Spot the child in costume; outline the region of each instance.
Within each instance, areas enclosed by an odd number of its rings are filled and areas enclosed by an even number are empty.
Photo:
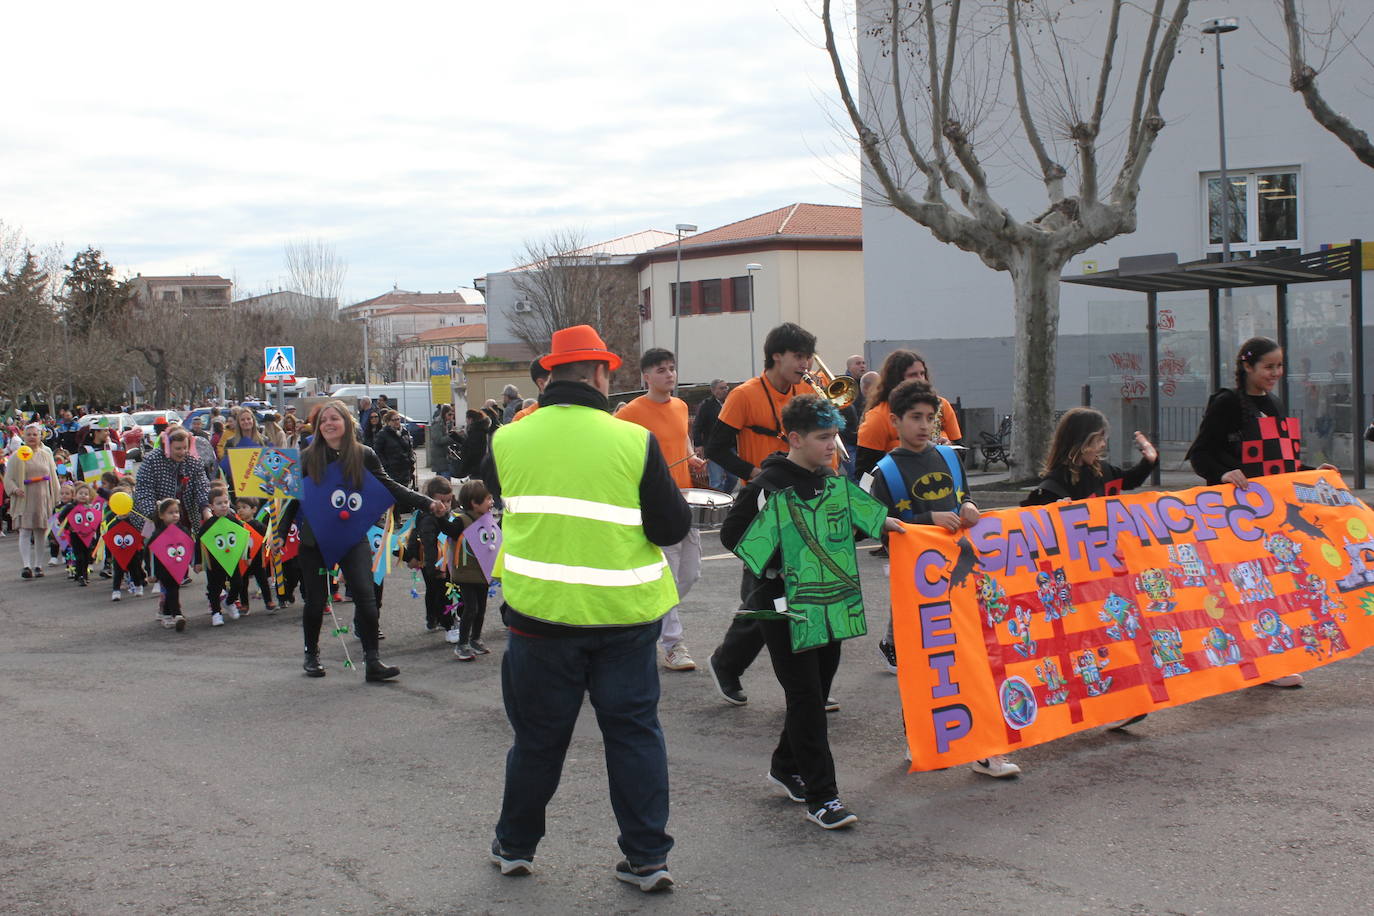
[[[898,521],[888,519],[885,507],[844,477],[834,476],[831,468],[842,418],[830,402],[809,394],[792,398],[779,416],[789,447],[788,454],[768,456],[734,505],[722,526],[721,542],[744,560],[740,613],[758,618],[774,669],[786,697],[785,724],[766,776],[794,801],[805,803],[807,819],[825,829],[848,827],[859,819],[841,803],[827,732],[825,704],[840,659],[841,640],[866,633],[854,542],[856,533],[877,538],[883,530],[901,530]]]
[[[53,566],[66,562],[68,569],[68,578],[74,577],[74,571],[71,563],[69,546],[65,547],[60,543],[50,527],[47,538],[50,557],[48,565]],[[74,485],[69,482],[63,482],[60,487],[55,513],[56,518],[64,517],[63,513],[74,504]]]
[[[1143,458],[1127,471],[1103,460],[1108,450],[1110,428],[1105,415],[1095,409],[1079,407],[1069,410],[1062,416],[1054,434],[1048,455],[1041,471],[1043,479],[1022,503],[1023,506],[1043,505],[1064,499],[1077,500],[1116,494],[1137,488],[1148,478],[1158,461],[1158,452],[1143,433],[1135,431],[1132,437]]]
[[[281,607],[290,607],[296,603],[296,590],[301,581],[301,567],[297,552],[299,547],[299,529],[292,523],[286,530],[285,538],[278,532],[280,547],[274,548],[279,550],[278,568],[281,581],[281,595],[279,603]]]
[[[964,473],[956,453],[947,445],[936,445],[933,440],[936,421],[944,403],[936,391],[925,381],[912,379],[900,383],[889,395],[890,420],[898,445],[875,464],[871,477],[865,475],[865,485],[888,509],[889,515],[909,524],[936,525],[952,532],[972,526],[979,520],[978,507],[968,496]],[[974,762],[970,768],[975,772],[997,778],[1016,776],[1021,769],[1002,754]],[[890,615],[886,638],[879,645],[891,672],[896,674],[897,662]]]
[[[264,543],[250,560],[246,571],[241,572],[237,597],[237,606],[241,613],[247,615],[250,611],[249,581],[256,581],[267,612],[274,612],[278,609],[265,561],[269,547]],[[243,527],[253,529],[257,534],[265,539],[266,533],[266,525],[255,517],[258,509],[257,501],[249,498],[239,498],[237,505],[238,518]]]
[[[150,566],[162,589],[162,597],[160,603],[160,623],[165,628],[175,628],[178,632],[185,631],[186,619],[182,614],[179,594],[181,577],[171,571],[152,553],[150,557]],[[147,540],[151,543],[168,528],[181,526],[181,503],[176,497],[161,499],[157,504],[156,516],[153,522],[151,535]]]
[[[478,655],[491,653],[481,640],[489,587],[489,583],[479,563],[471,554],[466,539],[450,536],[449,547],[449,577],[458,587],[462,603],[458,644],[454,651],[458,661],[471,661]],[[494,500],[484,481],[471,479],[461,487],[458,495],[459,509],[459,534],[492,509]]]
[[[96,497],[95,488],[87,482],[74,484],[73,491],[73,503],[58,513],[58,521],[67,523],[70,547],[74,562],[74,580],[80,586],[88,586],[89,565],[92,558],[94,538],[89,543],[72,527],[84,517],[97,512],[95,505]]]
[[[448,609],[448,580],[438,561],[441,555],[438,537],[442,532],[451,542],[461,535],[463,525],[447,513],[442,517],[421,512],[414,523],[414,541],[419,554],[407,561],[417,563],[425,588],[424,600],[426,630],[432,632],[442,628],[448,632],[448,642],[459,642],[458,623]],[[435,475],[426,484],[422,492],[431,499],[452,507],[453,489],[447,478]]]
[[[233,600],[242,588],[243,575],[236,570],[231,574],[212,556],[210,544],[214,537],[208,529],[221,519],[226,519],[241,528],[241,524],[232,514],[229,494],[227,488],[217,487],[211,490],[210,506],[213,517],[202,527],[197,572],[203,567],[206,575],[206,591],[212,627],[224,626],[226,613],[230,619],[238,619],[240,614]]]
[[[142,534],[134,535],[144,522],[141,517],[133,514],[117,515],[111,510],[107,510],[107,527],[113,529],[122,522],[126,523],[113,537],[130,537],[130,545],[137,543],[139,547],[131,552],[127,550],[106,549],[106,558],[113,568],[112,601],[120,601],[120,590],[126,577],[131,581],[131,596],[141,597],[146,583],[146,576],[143,560]],[[133,486],[120,483],[109,491],[111,495],[120,492],[127,493],[132,500]],[[127,557],[127,562],[121,562],[121,557]],[[107,533],[107,542],[111,539]]]

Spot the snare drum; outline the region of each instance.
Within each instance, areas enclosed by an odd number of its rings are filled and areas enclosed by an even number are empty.
[[[699,529],[718,528],[728,513],[734,501],[732,496],[712,489],[696,488],[688,488],[681,491],[692,513],[692,527]]]

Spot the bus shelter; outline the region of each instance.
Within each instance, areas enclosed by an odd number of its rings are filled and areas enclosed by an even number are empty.
[[[1363,434],[1367,420],[1365,409],[1362,280],[1362,241],[1353,239],[1349,245],[1287,256],[1228,261],[1199,261],[1179,265],[1176,254],[1159,254],[1122,258],[1115,270],[1063,277],[1061,282],[1145,293],[1146,301],[1147,355],[1149,366],[1149,411],[1152,441],[1159,441],[1161,408],[1159,371],[1158,298],[1161,293],[1206,291],[1208,295],[1208,345],[1211,391],[1221,388],[1220,298],[1223,290],[1274,287],[1277,342],[1288,353],[1288,292],[1291,285],[1319,282],[1346,281],[1350,284],[1349,332],[1351,357],[1352,462],[1356,489],[1366,487]],[[1280,383],[1281,400],[1290,405],[1287,373]],[[1152,479],[1158,484],[1160,472],[1157,466]]]

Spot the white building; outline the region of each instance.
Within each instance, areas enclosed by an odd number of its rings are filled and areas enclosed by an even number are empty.
[[[1208,181],[1218,188],[1217,74],[1213,38],[1199,32],[1209,17],[1242,15],[1239,30],[1223,36],[1228,165],[1243,218],[1232,257],[1283,249],[1310,251],[1354,238],[1374,239],[1374,172],[1311,119],[1299,96],[1289,90],[1282,29],[1275,3],[1194,2],[1160,107],[1166,123],[1144,171],[1136,232],[1095,247],[1071,262],[1064,275],[1114,269],[1122,257],[1173,251],[1182,263],[1219,255],[1220,230],[1209,226]],[[986,267],[978,257],[936,240],[928,230],[888,206],[864,201],[866,348],[871,366],[897,347],[913,347],[927,356],[940,393],[976,411],[975,430],[1010,410],[1013,319],[1011,277]],[[1117,459],[1132,429],[1141,427],[1147,373],[1144,295],[1064,284],[1060,297],[1057,408],[1077,405],[1089,385],[1091,402],[1113,419]],[[1317,283],[1289,288],[1289,410],[1302,418],[1307,459],[1350,464],[1349,284]],[[1178,293],[1160,296],[1160,355],[1163,439],[1177,444],[1191,440],[1209,391],[1206,293]],[[1222,302],[1223,379],[1230,378],[1235,350],[1248,335],[1275,334],[1274,290],[1238,291]],[[996,183],[992,194],[1020,220],[1045,210],[1044,188],[1028,167],[984,151]],[[1360,82],[1333,71],[1323,75],[1322,86],[1337,108],[1371,129],[1374,118]],[[889,67],[873,34],[860,30],[860,64],[876,73]],[[1128,110],[1134,74],[1122,75],[1112,104]],[[1367,247],[1363,288],[1369,302],[1374,255]],[[1374,34],[1366,30],[1359,37],[1366,54],[1374,43]],[[866,16],[888,6],[860,0]],[[1137,52],[1141,36],[1123,32]],[[1096,62],[1086,61],[1086,72],[1096,73]]]

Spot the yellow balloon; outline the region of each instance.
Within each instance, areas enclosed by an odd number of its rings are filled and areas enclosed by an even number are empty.
[[[1363,520],[1356,518],[1350,518],[1347,523],[1347,530],[1355,542],[1362,542],[1367,539],[1369,533],[1368,528]]]
[[[119,491],[111,495],[109,501],[109,505],[112,512],[117,515],[124,515],[129,513],[133,508],[133,501],[131,496],[127,492]]]
[[[26,461],[32,458],[33,452],[29,446],[25,445],[21,445],[16,452],[17,457],[22,461]]]

